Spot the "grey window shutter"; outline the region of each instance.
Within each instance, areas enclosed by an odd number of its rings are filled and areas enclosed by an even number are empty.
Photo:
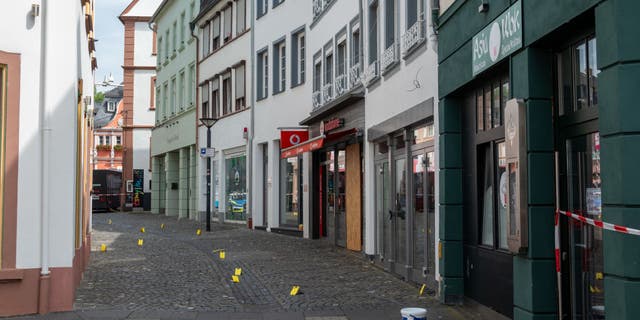
[[[262,54],[258,54],[257,75],[257,86],[256,84],[257,96],[260,99],[264,98],[263,97],[263,79],[264,77],[263,72],[264,68],[263,61],[263,56]]]
[[[407,29],[411,28],[417,21],[418,15],[418,0],[407,0]]]
[[[368,29],[369,35],[369,64],[374,63],[377,59],[377,50],[378,44],[377,46],[378,37],[377,33],[378,27],[377,5],[369,7],[369,31]]]
[[[300,83],[298,77],[298,65],[299,61],[298,54],[299,43],[298,42],[299,36],[298,34],[294,34],[291,38],[291,74],[291,82],[292,86],[294,86]]]
[[[387,48],[394,43],[395,33],[395,0],[386,0],[385,5],[385,36],[386,40],[385,44],[385,48]]]
[[[279,62],[280,55],[279,44],[275,44],[273,48],[273,62],[272,66],[273,80],[273,93],[275,94],[279,92],[280,74],[279,76],[280,70]]]
[[[263,2],[262,0],[258,0],[257,3],[257,14],[258,12],[257,16],[260,17],[262,15],[263,9]]]

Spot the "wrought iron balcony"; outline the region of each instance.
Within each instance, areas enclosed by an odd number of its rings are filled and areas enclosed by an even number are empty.
[[[325,5],[325,0],[313,0],[313,15],[314,19],[320,15],[324,11]]]
[[[365,79],[365,81],[368,85],[370,83],[379,76],[379,74],[378,61],[374,61],[373,63],[369,64],[369,65],[366,70],[364,75]]]
[[[383,51],[382,58],[382,62],[381,69],[384,71],[392,65],[397,61],[398,61],[397,42],[392,43],[388,48]]]
[[[362,74],[360,64],[356,64],[349,69],[349,86],[352,88],[358,86],[361,82],[362,84]]]
[[[312,102],[313,110],[315,110],[319,108],[323,105],[322,100],[322,95],[321,91],[314,91],[312,95]]]
[[[348,90],[350,86],[349,87],[348,75],[346,74],[341,74],[336,77],[335,81],[335,85],[336,97],[346,93]]]
[[[425,27],[424,20],[418,20],[404,33],[402,37],[403,45],[403,54],[406,55],[408,51],[421,42],[425,39]]]
[[[334,96],[333,87],[333,83],[327,83],[329,84],[325,84],[322,88],[322,92],[323,104],[325,104],[333,100]]]

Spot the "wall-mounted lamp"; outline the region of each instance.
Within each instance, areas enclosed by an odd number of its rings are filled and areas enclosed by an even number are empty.
[[[36,3],[32,4],[31,15],[34,17],[38,17],[40,14],[40,4],[34,4]]]

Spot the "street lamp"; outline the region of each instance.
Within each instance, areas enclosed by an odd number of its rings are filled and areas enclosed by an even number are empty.
[[[207,156],[206,182],[207,187],[207,191],[206,196],[207,196],[206,203],[206,231],[211,231],[211,159]],[[214,118],[207,117],[203,117],[199,119],[203,125],[207,127],[207,149],[211,148],[211,127],[216,123],[218,119]]]

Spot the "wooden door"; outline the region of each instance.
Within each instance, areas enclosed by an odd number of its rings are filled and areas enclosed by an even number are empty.
[[[360,144],[353,144],[346,147],[346,214],[347,236],[347,249],[355,251],[362,251],[362,220],[361,173]]]

